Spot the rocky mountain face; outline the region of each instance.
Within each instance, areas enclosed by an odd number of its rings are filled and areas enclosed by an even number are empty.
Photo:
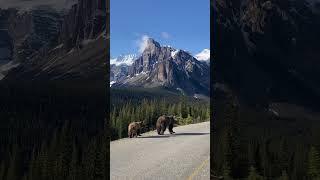
[[[106,2],[96,0],[92,1],[84,0],[80,0],[69,9],[58,10],[48,6],[38,6],[26,11],[21,11],[18,9],[0,9],[0,34],[5,36],[0,41],[0,51],[5,52],[0,58],[0,70],[3,80],[9,80],[14,81],[18,79],[46,80],[76,78],[74,77],[83,78],[96,77],[101,75],[100,79],[106,76],[103,69],[106,63],[107,56],[105,39],[107,39],[106,30]]]
[[[138,56],[134,54],[131,54],[127,55],[121,55],[118,57],[110,60],[110,83],[114,83],[118,81],[120,81],[127,77],[129,74],[129,68],[138,57]]]
[[[320,100],[320,64],[319,60],[320,54],[320,46],[318,46],[320,39],[320,17],[316,10],[318,6],[310,1],[286,0],[281,1],[263,0],[249,0],[235,1],[217,0],[213,5],[213,11],[215,19],[214,36],[216,46],[214,50],[215,58],[214,72],[215,94],[218,95],[219,90],[223,91],[223,89],[219,88],[221,84],[230,88],[242,103],[248,104],[253,107],[258,106],[264,108],[268,107],[273,102],[283,102],[295,104],[310,108],[318,108],[317,102]]]
[[[142,87],[147,88],[162,87],[177,90],[182,90],[184,93],[191,94],[199,93],[209,95],[209,84],[210,80],[209,76],[210,72],[208,64],[204,62],[199,61],[187,52],[182,50],[178,50],[171,47],[162,46],[150,37],[147,42],[147,45],[140,57],[137,58],[129,68],[127,75],[124,79],[115,83],[112,87]]]
[[[214,22],[215,26],[213,28],[216,33],[213,34],[216,45],[213,54],[215,54],[212,84],[214,101],[217,102],[221,100],[220,94],[227,92],[232,92],[237,98],[242,106],[247,106],[253,108],[273,112],[272,104],[277,103],[287,104],[281,108],[288,108],[288,104],[295,105],[311,110],[317,111],[319,107],[317,102],[320,100],[320,80],[319,76],[320,68],[320,46],[318,46],[320,39],[320,18],[319,13],[315,11],[316,7],[315,3],[311,4],[309,1],[287,0],[282,1],[260,0],[252,0],[232,1],[218,0],[213,4]],[[283,111],[279,108],[277,112]]]
[[[113,83],[118,82],[116,81],[121,81],[128,76],[128,74],[130,66],[124,64],[120,65],[111,64],[110,67],[110,82]]]
[[[64,18],[62,25],[61,33],[59,38],[61,43],[62,43],[68,48],[76,46],[80,46],[87,43],[87,40],[94,39],[98,37],[106,28],[106,1],[94,0],[90,1],[86,0],[79,0],[79,2],[73,6],[69,12]]]
[[[61,23],[61,15],[55,10],[49,7],[44,6],[40,6],[31,11],[25,12],[20,12],[16,9],[10,9],[0,10],[0,20],[1,41],[2,52],[0,56],[2,56],[0,66],[5,65],[9,67],[15,67],[22,62],[24,62],[32,58],[32,55],[40,51],[53,45],[55,40],[58,36],[59,30],[59,23]],[[6,71],[4,70],[9,70],[12,68],[6,68],[0,67],[2,76],[3,78]]]

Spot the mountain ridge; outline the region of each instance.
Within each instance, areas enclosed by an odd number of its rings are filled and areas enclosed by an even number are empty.
[[[15,65],[10,68],[4,68],[0,65],[2,81],[21,81],[25,80],[47,82],[50,80],[58,80],[87,79],[93,78],[96,80],[100,79],[101,81],[107,77],[107,71],[104,69],[106,65],[107,53],[105,50],[107,46],[106,40],[109,38],[106,31],[106,2],[95,0],[93,1],[79,0],[78,3],[72,5],[70,9],[66,10],[62,13],[54,8],[47,7],[36,7],[24,12],[20,12],[16,9],[0,10],[0,28],[7,29],[9,33],[8,37],[11,44],[6,45],[11,50],[12,54],[8,62]]]
[[[147,39],[147,45],[142,54],[133,62],[132,66],[128,66],[128,71],[125,77],[119,81],[115,82],[111,87],[142,87],[147,88],[162,87],[174,89],[182,89],[187,94],[191,94],[202,93],[208,95],[209,93],[209,67],[206,63],[199,61],[188,52],[168,46],[161,46],[158,42],[151,38]]]

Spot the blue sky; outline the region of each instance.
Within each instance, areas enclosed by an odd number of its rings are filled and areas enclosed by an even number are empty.
[[[152,37],[162,45],[169,45],[179,49],[187,50],[193,54],[199,53],[201,51],[206,48],[210,49],[210,9],[209,0],[126,0],[110,0],[110,30],[111,57],[116,57],[123,54],[139,53],[139,45],[143,36]]]

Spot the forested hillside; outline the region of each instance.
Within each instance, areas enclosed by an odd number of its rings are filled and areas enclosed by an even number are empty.
[[[213,168],[216,175],[223,176],[227,179],[239,179],[243,178],[254,179],[318,179],[320,175],[319,146],[320,113],[319,104],[319,76],[319,44],[320,38],[319,33],[320,27],[319,2],[311,0],[228,0],[214,0],[211,4],[213,26],[214,52],[215,56],[214,60],[212,85],[213,89],[214,136]]]
[[[12,44],[5,46],[12,50],[12,61],[5,63],[18,63],[10,68],[1,68],[0,93],[0,180],[52,180],[81,179],[85,180],[108,179],[109,164],[109,141],[107,113],[108,109],[107,88],[104,83],[108,80],[108,69],[106,61],[109,57],[108,52],[109,47],[108,40],[109,34],[108,21],[109,5],[106,1],[76,0],[71,7],[66,9],[62,12],[52,8],[35,6],[25,11],[20,11],[14,8],[0,9],[0,25],[2,31],[6,31]],[[32,1],[35,5],[39,1]],[[60,18],[54,18],[57,14]]]
[[[96,87],[94,92],[88,89],[74,91],[80,87],[76,87],[76,83],[68,82],[69,86],[60,84],[22,84],[16,85],[7,83],[0,86],[0,96],[1,100],[0,113],[0,180],[15,180],[26,179],[30,180],[47,179],[94,179],[106,177],[108,170],[108,151],[109,142],[106,129],[103,121],[106,116],[106,103],[105,88],[100,88]]]
[[[148,89],[112,89],[111,94],[111,111],[110,115],[111,123],[111,140],[127,137],[128,133],[127,132],[129,123],[135,121],[144,121],[143,132],[154,130],[158,117],[164,114],[169,115],[175,115],[179,124],[181,125],[185,124],[196,123],[210,120],[210,115],[209,102],[205,100],[202,100],[191,97],[179,95],[171,92],[157,89],[152,90]]]

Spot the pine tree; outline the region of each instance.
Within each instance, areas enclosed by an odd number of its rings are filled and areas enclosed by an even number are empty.
[[[18,174],[17,169],[17,153],[16,146],[15,146],[12,153],[10,155],[10,159],[8,168],[7,173],[7,179],[10,180],[17,180],[18,176],[16,175]]]
[[[100,143],[95,146],[97,147],[96,150],[94,162],[94,179],[97,180],[101,180],[105,179],[104,174],[104,163],[103,163],[104,161],[103,154],[101,146],[102,141],[101,143],[101,141],[97,141]]]
[[[181,105],[181,117],[183,118],[187,118],[188,116],[188,110],[186,105],[184,101],[183,101]]]
[[[5,166],[4,161],[1,161],[0,168],[0,179],[4,179],[5,170]]]
[[[59,153],[57,162],[58,172],[58,179],[65,179],[68,177],[69,169],[69,165],[71,161],[72,153],[72,138],[70,134],[68,126],[68,122],[66,122],[62,130],[60,140]]]
[[[289,164],[289,154],[287,142],[283,137],[280,142],[279,159],[280,163],[279,161],[280,169],[287,170],[288,170]]]
[[[39,167],[37,163],[36,157],[36,153],[34,149],[31,155],[31,158],[29,168],[28,179],[31,180],[35,179],[39,179]]]
[[[231,173],[231,169],[228,161],[225,161],[223,167],[223,176],[225,180],[232,180]]]
[[[88,146],[85,153],[83,155],[83,164],[84,172],[85,174],[84,179],[89,180],[93,180],[94,178],[95,165],[96,151],[95,152],[96,143],[95,141],[91,141]]]
[[[251,165],[249,172],[248,180],[263,180],[263,177],[257,173],[255,168],[252,166]]]
[[[317,149],[313,146],[311,146],[309,153],[309,158],[308,169],[308,173],[309,177],[315,179],[320,177],[320,155]]]
[[[72,158],[71,160],[69,169],[70,169],[68,177],[68,180],[75,180],[79,179],[78,176],[78,151],[77,147],[74,142],[73,145]]]
[[[37,160],[39,164],[39,168],[40,168],[39,170],[41,179],[48,179],[50,178],[49,173],[48,164],[48,160],[47,149],[45,147],[45,143],[43,143],[41,147],[41,148],[38,158],[37,156]]]
[[[58,173],[58,164],[57,159],[58,161],[58,155],[59,151],[58,146],[59,146],[58,139],[57,131],[55,131],[53,135],[53,137],[50,143],[48,151],[48,160],[47,164],[48,170],[48,176],[50,180],[57,179],[55,178]]]
[[[289,178],[285,170],[284,171],[283,169],[282,174],[279,178],[278,180],[289,180]]]

